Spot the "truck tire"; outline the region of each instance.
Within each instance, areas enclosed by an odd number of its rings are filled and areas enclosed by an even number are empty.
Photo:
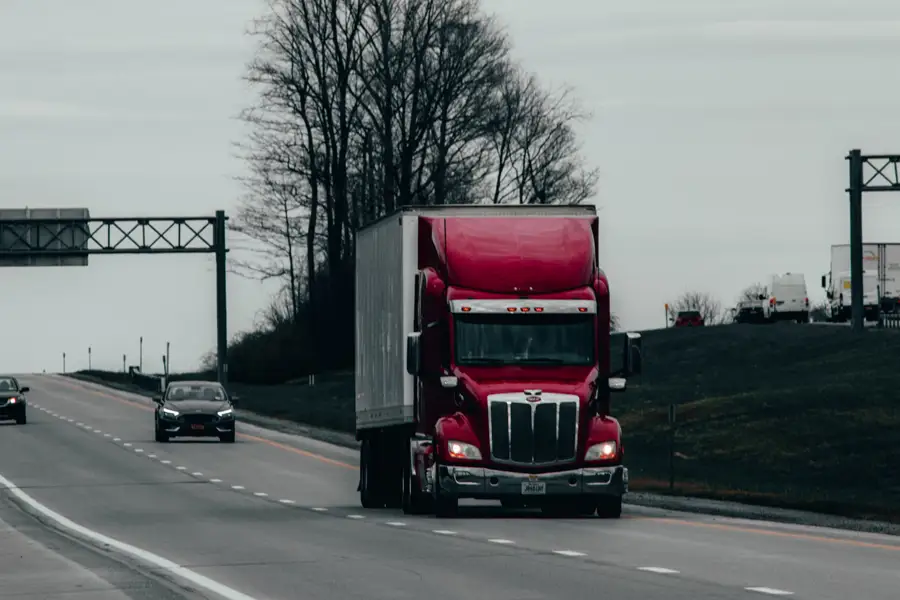
[[[439,518],[455,518],[458,514],[458,498],[454,496],[450,496],[446,494],[442,494],[440,486],[440,481],[438,477],[435,477],[434,488],[435,489],[433,501],[435,516]],[[436,464],[435,473],[439,472],[439,465]]]
[[[617,519],[621,517],[622,509],[622,496],[605,496],[600,498],[597,504],[597,513],[600,518]]]
[[[431,510],[431,498],[417,489],[414,479],[411,466],[404,468],[402,507],[404,514],[417,515],[428,514]]]
[[[384,508],[384,503],[383,498],[379,492],[377,485],[378,480],[373,463],[372,456],[371,445],[369,440],[363,440],[360,449],[360,482],[359,486],[360,498],[360,502],[363,508],[369,509]]]

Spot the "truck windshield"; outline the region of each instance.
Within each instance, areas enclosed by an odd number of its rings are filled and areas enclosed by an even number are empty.
[[[595,348],[594,315],[545,314],[540,315],[459,315],[455,319],[455,352],[458,365],[515,364],[588,366],[595,363]]]

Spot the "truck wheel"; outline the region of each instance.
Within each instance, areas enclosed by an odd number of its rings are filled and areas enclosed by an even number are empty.
[[[608,496],[606,497],[602,497],[597,504],[597,513],[600,518],[616,519],[620,518],[622,511],[622,496]]]
[[[453,518],[457,516],[458,512],[458,497],[441,494],[440,481],[436,476],[434,484],[435,492],[433,500],[435,516],[439,518]],[[439,472],[439,468],[435,468],[435,472]]]
[[[379,496],[377,486],[377,479],[372,477],[374,469],[372,464],[371,447],[369,440],[363,440],[360,449],[360,482],[359,487],[360,497],[360,501],[363,508],[369,509],[384,508],[384,501]]]
[[[418,490],[414,480],[411,466],[404,469],[402,508],[405,514],[420,515],[429,513],[431,508],[430,503],[430,497],[424,494]]]

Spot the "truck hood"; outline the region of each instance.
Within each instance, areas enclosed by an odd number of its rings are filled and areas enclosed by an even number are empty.
[[[453,372],[459,379],[459,390],[471,396],[480,402],[486,402],[489,395],[498,393],[523,392],[527,389],[539,389],[545,393],[560,393],[577,395],[582,401],[588,398],[598,377],[598,369],[594,367],[457,367]]]

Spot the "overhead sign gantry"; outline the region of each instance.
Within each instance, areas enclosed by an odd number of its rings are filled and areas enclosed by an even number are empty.
[[[190,217],[138,217],[92,218],[87,208],[49,209],[0,209],[0,267],[71,266],[88,266],[90,255],[179,254],[216,254],[217,378],[223,385],[227,383],[227,367],[226,226],[227,218],[224,211],[217,211],[214,216]]]
[[[864,331],[863,248],[862,205],[862,192],[883,192],[900,191],[900,172],[898,172],[899,154],[863,155],[859,149],[852,149],[845,159],[849,161],[849,187],[845,190],[849,193],[850,215],[850,236],[851,300],[852,328],[856,331]]]

